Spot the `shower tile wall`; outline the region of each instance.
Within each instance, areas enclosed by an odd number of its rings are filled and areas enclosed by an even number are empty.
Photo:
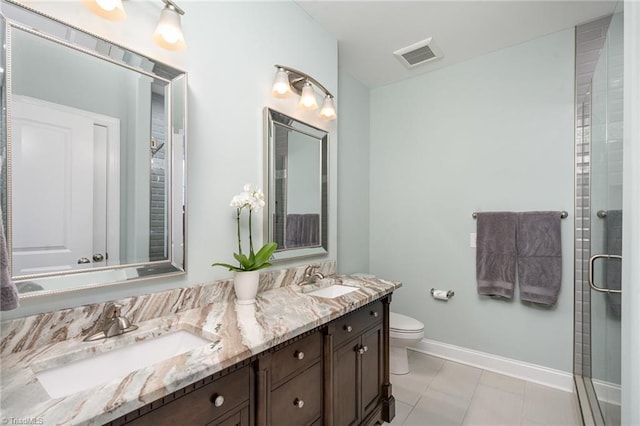
[[[166,259],[168,255],[165,242],[166,208],[165,167],[166,150],[164,146],[154,154],[152,150],[151,165],[150,236],[149,245],[149,260],[152,261]],[[152,116],[151,131],[152,137],[156,140],[158,148],[166,142],[165,113],[164,97],[153,92],[151,101],[152,103]]]
[[[588,280],[588,262],[590,255],[590,176],[591,100],[591,80],[606,37],[607,29],[611,20],[611,15],[592,22],[576,27],[576,93],[575,178],[575,287],[574,370],[576,375],[591,376],[591,347],[590,290]]]

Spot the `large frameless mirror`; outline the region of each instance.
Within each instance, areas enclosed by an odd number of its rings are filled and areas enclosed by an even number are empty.
[[[265,112],[265,126],[267,186],[266,232],[265,239],[278,243],[278,248],[274,255],[274,261],[302,257],[328,254],[327,175],[328,165],[328,133],[322,130],[266,107]]]
[[[185,264],[184,243],[186,116],[186,74],[20,5],[2,2],[3,69],[1,85],[4,123],[0,143],[0,163],[2,171],[0,198],[6,232],[11,274],[21,297],[32,296],[183,273]]]

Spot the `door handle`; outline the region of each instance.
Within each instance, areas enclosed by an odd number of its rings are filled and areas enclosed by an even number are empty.
[[[79,264],[85,264],[90,263],[90,260],[88,258],[84,257],[83,257],[77,260],[78,265]]]
[[[104,257],[101,253],[97,253],[93,255],[93,261],[96,262],[100,262],[104,261]]]
[[[590,287],[594,290],[599,292],[606,293],[610,293],[617,294],[622,293],[622,290],[608,289],[609,288],[600,287],[595,284],[593,279],[595,263],[596,259],[617,259],[622,260],[622,256],[618,255],[601,254],[597,254],[590,257],[589,262],[589,270],[588,279]]]

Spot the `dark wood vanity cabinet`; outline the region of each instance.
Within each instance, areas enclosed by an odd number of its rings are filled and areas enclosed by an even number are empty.
[[[389,295],[323,326],[296,337],[232,367],[184,388],[111,422],[110,425],[148,425],[287,426],[321,426],[373,425],[392,420],[395,415],[395,404],[389,381]]]
[[[111,422],[111,426],[121,425],[150,426],[200,425],[217,426],[247,426],[251,424],[251,410],[253,394],[253,371],[249,362],[239,368],[233,367],[224,372],[209,377],[184,388]]]
[[[384,306],[382,302],[376,302],[328,325],[328,340],[332,343],[331,364],[332,383],[330,387],[331,399],[329,406],[334,425],[354,425],[382,423],[387,418],[383,414],[383,404],[385,387],[389,387],[388,391],[390,394],[390,385],[385,378],[386,353],[385,349],[384,314]]]
[[[258,359],[255,364],[256,368],[257,402],[256,411],[256,425],[263,426],[297,425],[301,426],[322,424],[323,402],[323,336],[320,329],[310,334],[289,341],[282,346],[269,351]]]

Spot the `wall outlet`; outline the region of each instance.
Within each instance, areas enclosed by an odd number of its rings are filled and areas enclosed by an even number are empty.
[[[472,248],[476,248],[476,240],[477,234],[475,233],[471,233],[470,236],[470,247]]]

